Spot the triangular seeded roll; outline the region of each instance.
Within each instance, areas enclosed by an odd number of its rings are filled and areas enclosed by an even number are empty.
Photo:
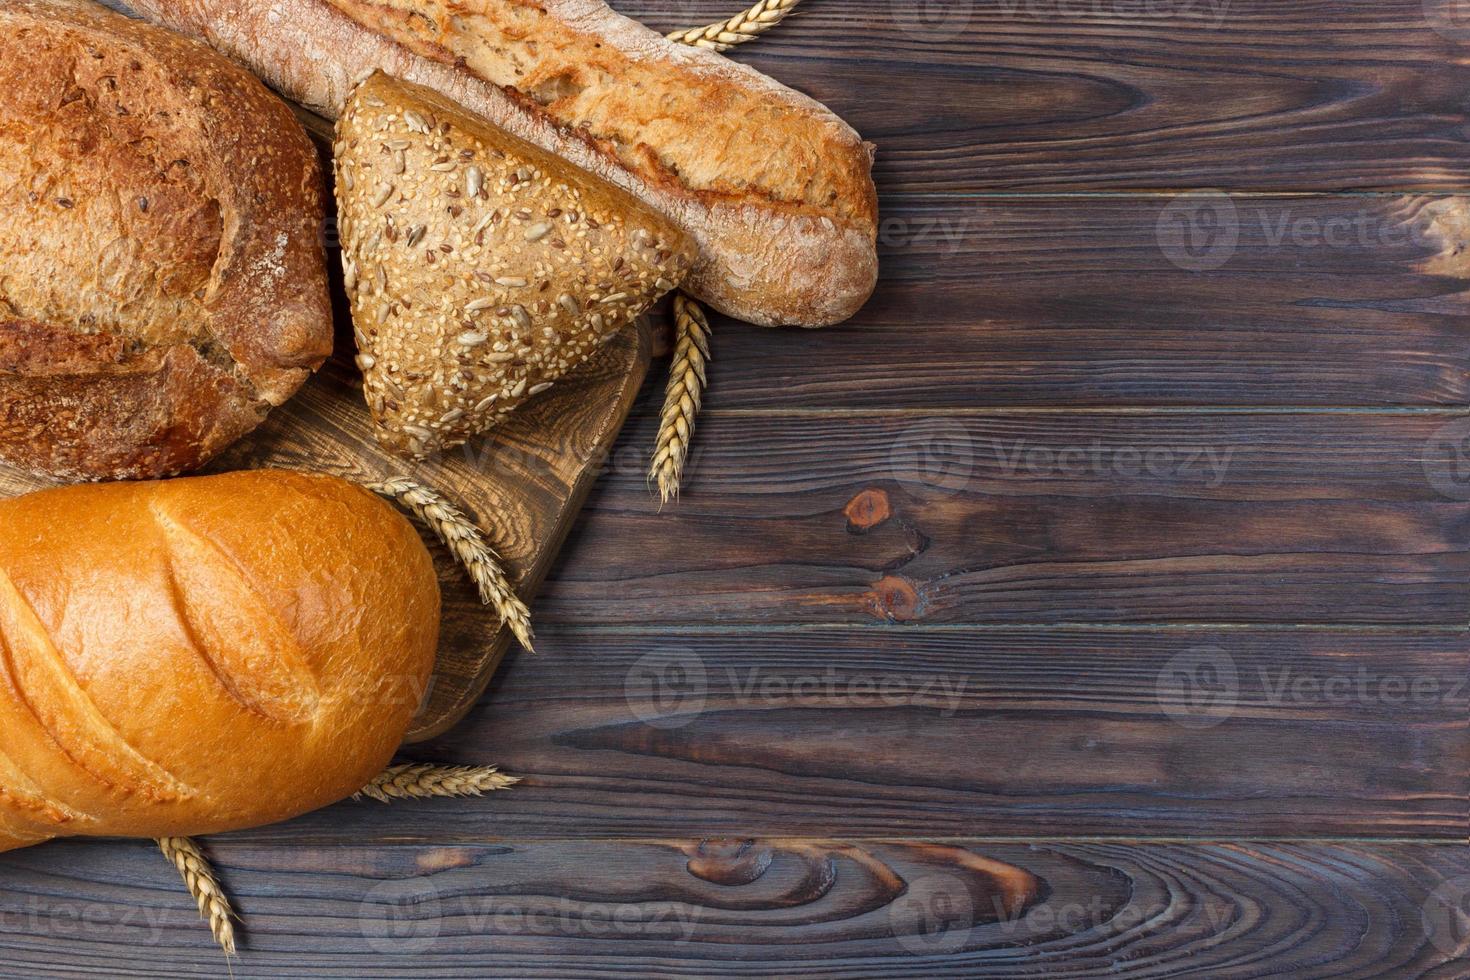
[[[345,276],[367,399],[380,443],[415,459],[451,448],[494,426],[525,400],[551,386],[685,277],[695,258],[695,244],[678,227],[631,195],[467,112],[434,91],[377,73],[362,83],[348,101],[336,127],[336,184]]]

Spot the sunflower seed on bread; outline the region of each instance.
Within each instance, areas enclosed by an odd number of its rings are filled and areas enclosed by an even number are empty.
[[[349,292],[366,397],[380,442],[404,456],[419,458],[454,447],[485,431],[579,365],[687,274],[696,257],[695,244],[677,225],[620,189],[472,115],[437,92],[376,73],[352,94],[337,124],[335,157],[344,266],[353,270]]]

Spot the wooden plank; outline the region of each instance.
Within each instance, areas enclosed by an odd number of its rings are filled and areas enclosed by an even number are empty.
[[[681,503],[660,513],[642,474],[657,420],[647,413],[625,428],[609,467],[533,611],[541,621],[591,623],[1324,623],[1461,625],[1470,620],[1470,471],[1463,460],[1470,412],[1347,413],[1039,412],[942,414],[925,412],[720,414],[702,417]]]
[[[871,842],[778,839],[735,841],[674,840],[441,847],[372,846],[273,848],[215,846],[222,873],[249,923],[235,976],[392,977],[746,976],[915,977],[1117,976],[1353,978],[1464,976],[1464,920],[1457,915],[1470,875],[1467,848],[1403,843],[1101,843]],[[219,976],[224,967],[171,870],[150,846],[139,844],[58,844],[0,858],[0,954],[7,969],[31,977],[94,975]]]
[[[715,322],[709,408],[728,409],[1157,405],[1463,405],[1470,398],[1470,215],[1466,199],[1363,195],[1290,198],[1197,196],[886,200],[881,241],[883,279],[868,306],[848,325],[819,331],[765,331],[723,320]]]
[[[1083,190],[1215,187],[1258,190],[1456,189],[1470,182],[1465,92],[1470,91],[1470,22],[1456,0],[1300,0],[1185,0],[1144,4],[1130,0],[950,0],[920,4],[872,0],[808,3],[774,35],[730,54],[830,105],[879,147],[877,170],[881,188],[892,191]],[[616,0],[617,8],[660,28],[685,27],[724,19],[737,7],[726,0]]]
[[[955,629],[739,630],[547,629],[534,656],[517,656],[498,677],[493,695],[448,736],[404,752],[411,761],[502,765],[527,781],[493,798],[383,808],[351,804],[245,835],[251,841],[348,843],[372,839],[446,844],[479,840],[701,835],[816,836],[1414,836],[1464,840],[1470,833],[1470,634],[1460,631]]]

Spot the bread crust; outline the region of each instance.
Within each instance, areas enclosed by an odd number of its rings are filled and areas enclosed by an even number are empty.
[[[157,836],[213,833],[271,823],[335,802],[360,788],[392,758],[425,689],[437,646],[440,598],[432,561],[411,524],[383,500],[338,478],[278,471],[253,471],[160,482],[78,485],[0,501],[0,849],[59,836]]]
[[[336,127],[335,157],[344,271],[367,400],[379,442],[399,455],[420,458],[444,452],[487,430],[580,365],[686,276],[695,256],[695,245],[673,222],[625,192],[493,126],[435,91],[374,73],[356,90]]]
[[[433,0],[132,0],[132,8],[175,29],[198,36],[257,70],[282,93],[333,119],[356,84],[375,70],[439,91],[492,123],[630,191],[680,224],[698,243],[702,256],[685,288],[724,313],[758,324],[821,326],[848,318],[866,301],[876,281],[877,201],[871,175],[872,151],[847,125],[818,103],[714,52],[675,44],[594,0],[460,0],[452,5]]]
[[[324,222],[322,176],[314,148],[289,109],[254,77],[204,45],[90,4],[61,0],[10,0],[0,8],[0,203],[7,220],[0,229],[0,459],[62,479],[123,478],[166,475],[195,467],[260,422],[269,408],[286,400],[331,351],[332,331],[321,230]]]

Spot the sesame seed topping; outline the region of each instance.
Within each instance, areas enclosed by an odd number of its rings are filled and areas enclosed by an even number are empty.
[[[351,302],[364,395],[384,444],[413,455],[456,445],[508,415],[522,399],[545,391],[562,375],[588,359],[660,293],[675,287],[693,259],[692,247],[678,231],[631,198],[622,204],[583,172],[545,158],[495,130],[378,77],[349,101],[336,144],[344,280]]]

